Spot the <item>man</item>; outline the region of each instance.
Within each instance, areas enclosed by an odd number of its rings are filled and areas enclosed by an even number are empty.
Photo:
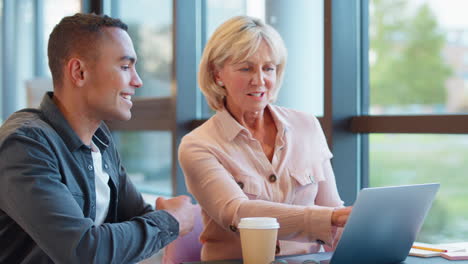
[[[134,263],[149,257],[181,234],[189,232],[193,226],[192,204],[186,195],[167,200],[161,199],[156,202],[163,210],[154,211],[143,199],[129,179],[121,163],[110,133],[103,120],[127,120],[131,118],[132,96],[142,83],[135,69],[136,55],[125,24],[119,20],[108,17],[89,14],[77,14],[65,18],[56,26],[50,36],[48,48],[49,66],[53,76],[54,92],[47,93],[38,109],[24,109],[12,115],[0,129],[0,263]]]

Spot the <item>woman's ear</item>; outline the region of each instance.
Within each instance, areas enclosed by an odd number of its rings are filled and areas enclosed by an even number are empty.
[[[215,76],[215,81],[218,86],[223,87],[224,87],[224,84],[220,77]]]
[[[224,87],[224,84],[222,80],[221,75],[219,68],[213,65],[212,64],[213,73],[213,77],[216,84],[222,87]]]
[[[67,72],[72,83],[79,87],[83,86],[86,80],[86,69],[84,61],[77,58],[72,58],[68,61],[67,68]]]

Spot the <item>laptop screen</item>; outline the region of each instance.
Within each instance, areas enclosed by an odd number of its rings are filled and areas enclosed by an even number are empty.
[[[365,188],[361,190],[354,205],[353,210],[344,229],[340,240],[330,262],[332,264],[358,263],[362,264],[373,263],[397,263],[402,261],[406,258],[430,208],[440,185],[435,183],[431,184],[412,185],[389,187]]]

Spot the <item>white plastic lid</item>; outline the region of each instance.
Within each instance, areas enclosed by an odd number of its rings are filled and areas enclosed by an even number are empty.
[[[266,217],[252,217],[250,218],[241,218],[241,220],[238,226],[238,228],[249,229],[276,229],[280,227],[278,222],[276,218]]]

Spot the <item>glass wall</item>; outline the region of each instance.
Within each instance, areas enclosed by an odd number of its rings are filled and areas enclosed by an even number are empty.
[[[266,0],[266,7],[265,11],[266,21],[278,30],[285,42],[288,52],[288,58],[283,85],[279,94],[278,100],[277,104],[313,114],[317,116],[322,116],[324,107],[324,67],[324,1],[296,0],[293,5],[289,1],[275,0]]]
[[[166,97],[171,96],[171,90],[173,62],[173,0],[137,0],[135,1],[114,1],[111,10],[112,16],[121,18],[129,27],[128,33],[132,39],[138,57],[137,70],[143,82],[143,86],[135,92],[137,97]]]
[[[232,1],[208,0],[206,10],[206,40],[210,37],[214,30],[223,22],[236,15],[247,15],[259,18],[276,28],[282,36],[288,50],[288,60],[283,84],[276,104],[321,116],[323,115],[324,68],[324,1],[295,0],[294,4],[281,0],[258,0],[254,1],[240,0]],[[204,110],[205,117],[209,117],[213,113],[208,110]]]
[[[34,41],[35,48],[34,51],[37,62],[30,62],[35,68],[32,76],[25,81],[26,93],[26,107],[38,107],[45,92],[54,90],[53,89],[50,70],[48,65],[47,50],[49,36],[56,24],[58,24],[63,17],[75,14],[81,10],[81,0],[43,0],[41,6],[36,5],[37,10],[35,10],[36,17],[34,23],[38,23],[34,28],[40,32],[36,32],[36,37]],[[35,57],[30,57],[29,60],[30,60]]]
[[[107,1],[108,12],[114,17],[120,18],[129,27],[128,32],[133,42],[138,59],[136,66],[137,71],[143,82],[143,86],[136,91],[133,110],[136,114],[138,109],[150,109],[143,112],[150,116],[135,114],[132,118],[132,122],[147,124],[153,122],[161,122],[155,117],[159,114],[172,116],[173,109],[169,107],[164,108],[159,105],[160,100],[172,100],[176,94],[172,91],[173,77],[173,50],[174,46],[173,35],[173,0],[167,0],[155,1],[151,0],[139,0],[135,1]],[[172,196],[173,137],[172,126],[158,128],[164,131],[157,131],[144,128],[144,130],[134,130],[126,132],[116,131],[114,135],[122,157],[122,162],[132,180],[139,190],[147,194],[153,194],[167,196]],[[154,116],[150,112],[154,110]]]
[[[468,20],[465,12],[468,8],[468,2],[464,0],[452,0],[449,5],[445,0],[370,0],[370,20],[369,27],[370,51],[369,55],[370,63],[370,114],[380,115],[403,114],[431,114],[464,113],[468,112],[468,40]]]
[[[75,14],[81,10],[81,0],[44,0],[43,13],[43,27],[42,50],[37,52],[41,52],[42,61],[41,65],[45,70],[46,76],[51,77],[50,71],[48,66],[47,53],[47,45],[49,36],[56,24],[58,24],[63,17]]]
[[[247,4],[246,0],[235,0],[231,1],[215,0],[206,0],[206,17],[205,15],[206,23],[205,35],[206,37],[205,41],[207,41],[219,25],[220,25],[229,18],[240,15],[247,15]],[[264,0],[260,0],[256,3],[261,3],[261,6],[264,6]],[[258,14],[254,11],[249,14],[258,17]],[[260,17],[263,19],[265,17]]]
[[[369,55],[370,101],[369,113],[375,115],[417,115],[458,114],[468,112],[468,64],[466,58],[468,51],[468,22],[464,12],[468,7],[468,2],[461,0],[451,1],[449,6],[444,0],[369,0],[369,36],[370,44]],[[382,186],[437,182],[441,183],[441,188],[417,240],[422,242],[437,243],[463,241],[468,235],[468,216],[465,211],[468,192],[465,187],[468,182],[466,174],[468,135],[420,134],[370,134],[369,139],[369,186]]]
[[[3,58],[3,18],[4,20],[3,11],[3,0],[0,0],[0,57]],[[0,94],[3,94],[3,62],[0,62]],[[0,123],[3,123],[2,112],[3,107],[2,105],[2,101],[0,98]]]
[[[2,19],[3,22],[7,21],[8,24],[4,24],[2,28],[7,28],[9,32],[1,32],[3,38],[6,33],[9,36],[3,41],[8,42],[8,51],[9,55],[1,58],[6,58],[8,67],[0,69],[3,75],[9,76],[3,80],[3,89],[8,86],[8,90],[3,90],[2,95],[9,100],[4,102],[3,113],[4,118],[17,110],[27,107],[37,107],[45,91],[52,90],[52,84],[49,71],[47,64],[47,47],[48,37],[54,25],[64,16],[72,14],[80,11],[81,4],[81,0],[68,0],[64,1],[54,0],[37,1],[29,0],[20,0],[16,1],[9,1],[7,4],[10,13]]]
[[[468,164],[468,135],[425,135],[417,134],[413,135],[397,134],[374,134],[369,136],[370,187],[439,182],[441,186],[427,218],[416,241],[431,243],[438,243],[462,241],[468,237],[468,212],[465,207],[468,200],[467,178]]]
[[[204,17],[205,21],[204,25],[205,25],[203,37],[203,46],[204,46],[218,26],[228,19],[235,16],[243,15],[247,15],[247,5],[249,2],[245,0],[235,0],[231,1],[215,0],[206,0],[206,8],[205,12],[206,14]],[[207,104],[205,99],[202,94],[199,98],[203,99],[196,104],[201,104],[202,114],[199,118],[208,118],[212,116],[214,112]],[[264,7],[264,0],[259,0],[257,1],[249,1],[251,2],[260,3],[260,7]],[[254,9],[250,14],[257,17],[258,17]],[[261,18],[264,19],[264,16]]]
[[[36,49],[35,51],[34,24],[35,13],[33,0],[20,0],[15,2],[15,36],[10,36],[15,39],[14,54],[16,66],[15,64],[16,75],[14,77],[14,83],[11,84],[15,87],[16,95],[16,99],[12,103],[16,105],[16,110],[23,108],[27,106],[26,93],[26,82],[34,78],[34,60]]]
[[[172,148],[170,143],[172,142],[172,133],[164,131],[146,131],[144,132],[137,131],[133,132],[114,132],[113,135],[120,154],[122,162],[128,173],[132,181],[141,192],[166,196],[172,196],[172,182],[171,178],[172,160]]]

